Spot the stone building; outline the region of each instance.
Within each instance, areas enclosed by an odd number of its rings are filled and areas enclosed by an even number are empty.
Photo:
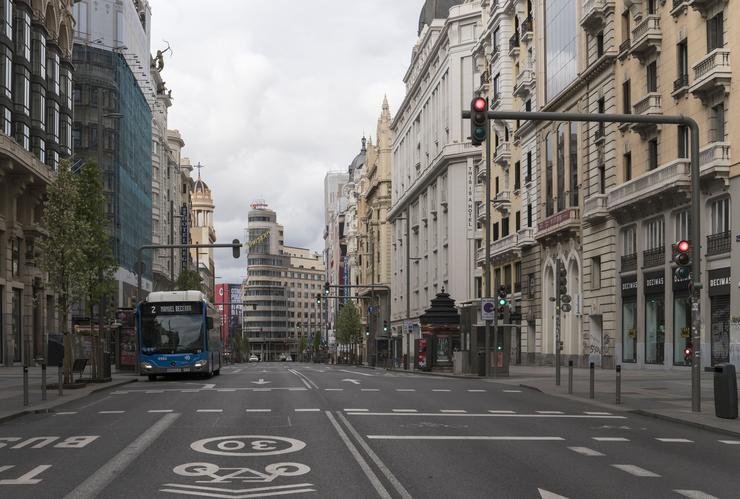
[[[215,207],[211,190],[201,178],[200,171],[202,167],[198,163],[198,176],[193,185],[190,203],[190,240],[192,244],[214,244],[217,239],[214,224],[213,214]],[[195,263],[195,267],[201,278],[202,288],[211,301],[214,297],[215,283],[215,262],[213,256],[214,248],[192,248],[190,257]]]

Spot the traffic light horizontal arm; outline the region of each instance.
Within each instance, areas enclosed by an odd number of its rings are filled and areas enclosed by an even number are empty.
[[[390,286],[384,285],[375,284],[361,285],[331,285],[331,284],[327,287],[336,289],[349,288],[363,288],[378,289],[382,289],[390,292],[391,290]]]
[[[672,124],[692,126],[697,126],[696,122],[692,118],[681,115],[635,115],[631,114],[589,113],[554,112],[503,111],[488,111],[487,115],[489,119],[498,120],[520,120],[543,121],[559,121],[620,123],[663,124]],[[471,115],[470,110],[462,110],[462,119],[469,119]]]

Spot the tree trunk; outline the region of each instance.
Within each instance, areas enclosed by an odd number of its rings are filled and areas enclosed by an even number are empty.
[[[62,313],[62,327],[64,354],[63,364],[64,384],[71,383],[72,353],[70,332],[67,331],[69,314],[68,306],[66,298],[64,298],[61,303]]]

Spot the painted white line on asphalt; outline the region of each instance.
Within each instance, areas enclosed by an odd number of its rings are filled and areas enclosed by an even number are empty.
[[[219,413],[223,412],[223,409],[197,409],[196,413],[197,412],[202,413]]]
[[[585,411],[584,414],[593,415],[611,415],[611,413],[609,412],[603,412],[589,411]]]
[[[391,499],[391,496],[388,491],[383,485],[378,477],[372,470],[367,462],[362,456],[357,448],[352,442],[331,413],[329,410],[325,411],[325,412],[332,425],[364,473],[375,489],[379,496],[384,499]]]
[[[718,499],[717,497],[697,490],[676,489],[673,491],[685,497],[692,499]]]
[[[487,412],[494,414],[515,414],[515,411],[509,410],[490,410]]]
[[[372,376],[374,376],[371,374],[358,372],[347,370],[340,369],[339,371],[349,373],[354,374],[371,377]]]
[[[328,391],[343,391],[343,389],[341,388],[326,388],[323,390]]]
[[[440,410],[441,413],[465,413],[468,411],[464,410],[460,410],[454,409],[456,410]]]
[[[396,389],[396,391],[401,392],[414,392],[417,390],[415,389]]]
[[[374,463],[380,470],[402,498],[403,499],[412,499],[411,495],[385,464],[370,447],[343,414],[337,413],[338,417],[344,424],[358,443]]]
[[[416,413],[419,411],[415,409],[392,409],[392,412],[399,413]]]
[[[688,439],[680,438],[656,438],[657,441],[668,443],[693,443],[693,441]]]
[[[315,389],[319,389],[318,385],[309,378],[304,374],[300,372],[295,369],[288,369],[288,371],[297,376],[303,382],[307,389],[311,389],[312,386]]]
[[[720,443],[731,445],[740,445],[740,440],[719,440]]]
[[[182,389],[181,392],[184,393],[197,393],[201,391],[202,390],[196,389]]]
[[[369,410],[364,408],[345,408],[344,411],[351,412],[369,412]]]
[[[361,391],[366,392],[377,392],[381,390],[377,388],[376,388],[362,388]]]
[[[145,393],[148,394],[153,394],[164,393],[164,390],[145,390]]]
[[[449,389],[432,389],[432,392],[451,392],[451,390]]]
[[[262,413],[267,412],[271,412],[271,409],[246,409],[245,412],[258,412]]]
[[[321,410],[318,408],[299,408],[295,409],[295,412],[318,412]]]
[[[151,413],[171,413],[174,411],[170,409],[163,409],[161,410],[149,410],[146,412]]]
[[[433,413],[429,412],[421,413],[374,412],[351,413],[358,416],[407,416],[452,417],[501,417],[524,418],[542,418],[565,419],[627,419],[623,416],[598,416],[576,415],[538,414],[497,413]]]
[[[78,413],[75,411],[64,411],[62,412],[57,412],[54,414],[59,415],[73,415]]]
[[[550,436],[463,436],[441,435],[367,435],[367,439],[378,440],[443,440],[447,441],[454,440],[513,441],[563,441],[565,438]]]
[[[99,411],[99,414],[121,414],[126,412],[122,410],[105,410],[103,411]]]
[[[502,391],[505,393],[520,393],[523,391],[519,390],[514,390],[506,389]]]
[[[561,411],[536,411],[537,413],[542,414],[565,414]]]
[[[593,440],[601,442],[629,442],[630,440],[626,438],[622,437],[593,437]]]
[[[180,414],[167,414],[139,436],[72,491],[63,499],[82,499],[99,496],[102,491],[114,480],[124,473],[127,467],[143,453],[179,418]]]
[[[202,497],[231,498],[244,499],[302,493],[307,492],[317,492],[312,488],[304,488],[307,487],[315,487],[310,483],[303,483],[292,485],[262,487],[246,489],[241,489],[235,492],[231,489],[209,487],[181,484],[167,483],[162,487],[172,487],[160,489],[160,492],[170,492],[185,495],[192,495]]]
[[[619,469],[634,476],[643,477],[660,477],[660,475],[635,465],[625,464],[613,464],[612,467]]]
[[[577,453],[587,456],[593,456],[595,457],[600,456],[604,456],[604,454],[595,450],[585,447],[567,447],[571,450]]]
[[[483,389],[482,389],[469,389],[466,391],[473,393],[482,393],[487,391]]]
[[[222,392],[235,392],[236,390],[237,389],[229,388],[220,388],[215,391]],[[257,389],[255,388],[254,390],[256,391]]]
[[[551,492],[541,488],[537,488],[541,499],[568,499],[567,497]]]

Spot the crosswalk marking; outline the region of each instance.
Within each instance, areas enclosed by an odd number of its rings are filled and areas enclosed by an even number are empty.
[[[625,464],[613,464],[612,466],[634,476],[643,477],[660,477],[660,475],[635,465]]]

